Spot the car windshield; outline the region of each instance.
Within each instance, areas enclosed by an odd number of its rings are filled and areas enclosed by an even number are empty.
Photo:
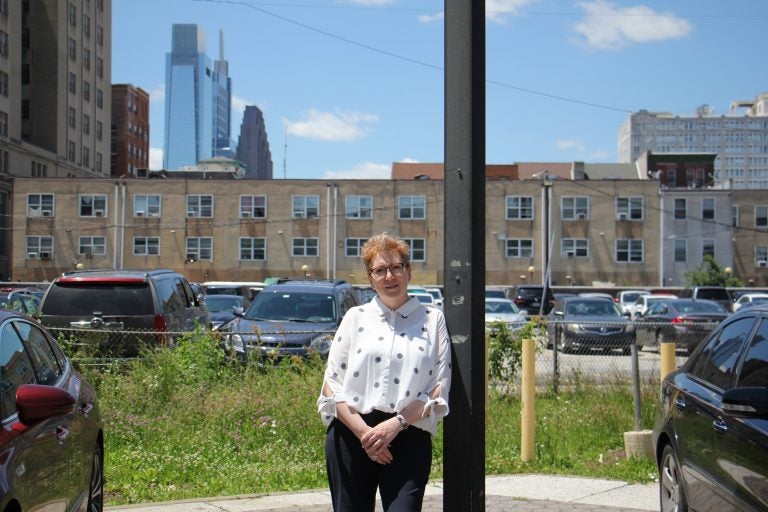
[[[643,294],[639,292],[636,292],[632,293],[625,293],[622,297],[622,302],[623,302],[627,303],[636,301],[637,298]]]
[[[245,319],[252,320],[310,322],[332,322],[336,318],[334,296],[326,293],[314,293],[282,291],[268,292],[261,292],[252,303],[245,315]]]
[[[502,313],[515,314],[519,312],[516,306],[512,302],[500,301],[496,302],[492,301],[490,302],[485,302],[485,313]]]
[[[699,289],[698,291],[697,298],[703,299],[714,300],[730,300],[727,292],[725,289],[717,288],[712,289]]]
[[[572,301],[567,303],[566,308],[566,314],[572,316],[604,316],[617,317],[622,316],[612,302],[605,301],[599,300],[583,301]]]
[[[506,298],[506,296],[504,290],[492,289],[486,289],[485,294],[486,297],[499,298]]]
[[[219,312],[230,311],[235,307],[243,307],[243,298],[239,296],[212,295],[206,297],[205,304],[209,312]]]

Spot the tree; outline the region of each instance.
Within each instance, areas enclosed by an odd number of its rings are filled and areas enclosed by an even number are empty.
[[[714,257],[710,255],[705,255],[702,264],[695,270],[684,273],[687,281],[687,286],[712,286],[735,287],[740,287],[744,286],[742,282],[739,278],[732,276],[730,272],[726,272],[726,269],[720,265]]]

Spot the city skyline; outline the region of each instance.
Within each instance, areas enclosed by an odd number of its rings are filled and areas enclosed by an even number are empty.
[[[139,0],[114,2],[113,83],[132,83],[150,92],[152,162],[156,162],[163,141],[164,57],[171,47],[170,31],[173,23],[199,23],[209,37],[224,31],[233,86],[232,138],[236,140],[244,105],[256,105],[263,111],[277,177],[329,179],[350,177],[388,178],[393,161],[441,162],[443,158],[443,3],[436,0],[384,1],[244,2],[171,0],[160,3]],[[572,4],[554,1],[498,0],[487,3],[487,160],[489,164],[528,161],[565,161],[616,162],[616,133],[630,112],[644,109],[689,115],[704,103],[711,105],[716,115],[727,114],[731,101],[751,98],[768,88],[754,64],[768,39],[762,27],[768,18],[768,5],[756,0],[727,5],[712,1],[678,1],[672,9],[662,1],[632,2],[585,1]]]

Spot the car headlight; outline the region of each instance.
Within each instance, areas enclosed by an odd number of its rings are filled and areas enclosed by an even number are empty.
[[[315,337],[311,340],[309,345],[310,349],[317,352],[322,355],[327,355],[330,349],[331,343],[333,340],[333,334],[329,333],[325,333]]]
[[[244,343],[241,336],[238,334],[229,334],[226,338],[226,348],[229,350],[233,350],[237,352],[245,353]]]
[[[582,325],[580,324],[566,324],[565,329],[570,332],[576,332],[574,333],[582,332],[583,330]]]

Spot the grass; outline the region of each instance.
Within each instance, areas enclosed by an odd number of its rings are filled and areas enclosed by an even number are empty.
[[[97,386],[105,431],[105,494],[109,505],[202,497],[322,488],[327,487],[323,450],[324,430],[315,409],[324,367],[321,360],[287,360],[278,364],[239,366],[226,363],[215,339],[199,333],[182,340],[176,349],[146,353],[145,358],[130,365],[84,370],[86,377]],[[627,386],[596,387],[584,384],[557,394],[549,392],[536,396],[536,459],[532,462],[520,463],[520,402],[516,396],[493,393],[488,403],[486,438],[486,474],[540,473],[580,475],[647,483],[657,477],[653,461],[623,458],[623,432],[634,428],[631,392]],[[435,437],[432,478],[442,478],[442,433]],[[651,418],[655,394],[649,389],[643,397],[643,418]]]

